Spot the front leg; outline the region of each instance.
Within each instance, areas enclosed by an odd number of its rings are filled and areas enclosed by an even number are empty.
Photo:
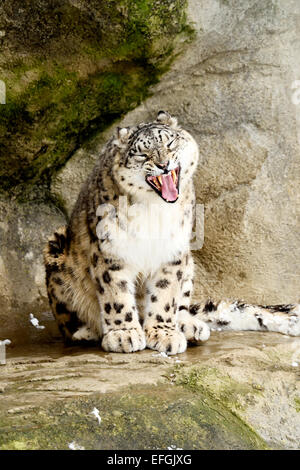
[[[149,348],[170,354],[177,354],[185,351],[188,341],[192,342],[205,341],[209,338],[210,334],[209,328],[205,323],[194,316],[190,312],[190,299],[192,295],[193,285],[193,259],[190,253],[186,253],[185,255],[173,262],[162,266],[155,276],[148,281],[145,313],[144,328],[147,344]]]
[[[102,347],[105,351],[120,352],[132,352],[144,349],[146,346],[145,336],[139,321],[135,298],[133,275],[120,261],[97,257],[98,259],[94,256],[93,275],[97,290],[97,295],[100,308],[100,316],[103,334]]]
[[[177,323],[178,311],[178,304],[182,297],[182,281],[183,273],[181,267],[183,260],[179,258],[177,261],[163,265],[146,283],[146,301],[143,327],[146,336],[147,348],[154,349],[169,354],[176,354],[184,352],[187,346],[187,341],[184,334],[180,331]]]
[[[210,330],[207,324],[202,321],[195,316],[193,311],[190,307],[190,300],[192,295],[193,287],[194,265],[192,256],[189,252],[184,258],[181,265],[183,274],[181,284],[181,299],[179,303],[177,323],[181,332],[183,332],[188,342],[195,343],[206,341],[210,336]]]

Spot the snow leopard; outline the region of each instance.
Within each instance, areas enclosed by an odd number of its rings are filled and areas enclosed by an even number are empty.
[[[238,301],[191,303],[194,280],[194,269],[190,243],[195,211],[195,194],[193,179],[198,160],[199,150],[195,139],[167,111],[160,111],[152,122],[117,129],[99,156],[98,162],[80,191],[79,196],[67,225],[59,228],[49,240],[44,251],[47,290],[50,304],[59,328],[67,343],[96,342],[106,351],[129,353],[149,348],[171,356],[185,352],[188,343],[201,343],[209,338],[211,329],[274,331],[296,336],[300,334],[300,309],[298,305],[255,306]]]

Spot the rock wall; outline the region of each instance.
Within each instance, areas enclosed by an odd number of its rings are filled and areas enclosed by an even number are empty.
[[[6,85],[6,105],[1,107],[0,124],[1,145],[0,150],[0,189],[9,189],[23,183],[30,184],[49,179],[52,175],[88,137],[104,128],[120,115],[135,107],[146,96],[149,85],[155,83],[172,57],[180,43],[188,39],[191,33],[185,22],[185,10],[186,0],[169,0],[165,1],[151,0],[132,2],[128,0],[41,0],[25,3],[21,0],[2,0],[0,7],[0,78]]]
[[[181,124],[194,135],[199,145],[201,158],[196,177],[197,202],[205,207],[205,236],[203,249],[194,252],[196,263],[196,297],[241,298],[251,302],[270,303],[299,302],[300,248],[300,149],[299,145],[300,125],[300,108],[297,104],[297,82],[300,78],[300,65],[298,60],[300,51],[300,7],[298,2],[291,0],[240,1],[230,0],[188,0],[188,21],[195,32],[193,40],[185,48],[185,52],[177,57],[170,69],[151,90],[151,96],[113,125],[128,125],[153,118],[159,109],[165,109],[178,117]],[[50,187],[52,200],[59,201],[59,208],[66,214],[70,211],[82,183],[93,165],[102,144],[112,134],[112,128],[108,128],[80,146],[61,171],[45,173],[47,183]],[[10,300],[9,313],[22,321],[30,306],[42,310],[39,299],[44,298],[42,307],[46,309],[45,292],[36,279],[36,272],[41,272],[39,261],[28,265],[24,255],[16,254],[18,270],[29,269],[28,283],[35,292],[32,303],[23,302],[22,285],[18,291],[8,255],[5,259],[3,279],[12,286],[10,290],[2,286]],[[32,215],[28,215],[18,223],[31,225],[34,234],[35,213],[40,212],[39,235],[35,245],[35,253],[40,253],[46,233],[61,223],[64,215],[52,206],[52,218],[47,219],[48,203],[29,204]],[[0,252],[19,253],[20,239],[10,240],[13,247],[4,239]],[[16,214],[23,209],[15,205],[11,210]],[[82,70],[86,69],[86,63],[80,61]],[[0,315],[6,315],[6,305]]]

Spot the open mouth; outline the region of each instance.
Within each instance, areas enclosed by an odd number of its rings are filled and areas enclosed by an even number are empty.
[[[157,176],[147,176],[146,181],[151,187],[153,189],[167,202],[174,202],[178,199],[179,191],[180,167],[178,167],[173,170],[171,170],[167,173],[162,174]]]

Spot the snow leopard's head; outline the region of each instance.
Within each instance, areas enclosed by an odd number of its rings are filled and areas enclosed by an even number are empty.
[[[113,142],[119,149],[119,156],[117,173],[120,184],[128,193],[133,194],[140,199],[151,194],[157,194],[165,201],[171,203],[176,202],[179,196],[180,188],[184,189],[187,184],[191,184],[191,179],[197,165],[198,157],[198,148],[196,142],[189,133],[178,126],[177,120],[164,111],[160,111],[155,121],[148,123],[142,123],[135,127],[118,128],[116,137]]]

